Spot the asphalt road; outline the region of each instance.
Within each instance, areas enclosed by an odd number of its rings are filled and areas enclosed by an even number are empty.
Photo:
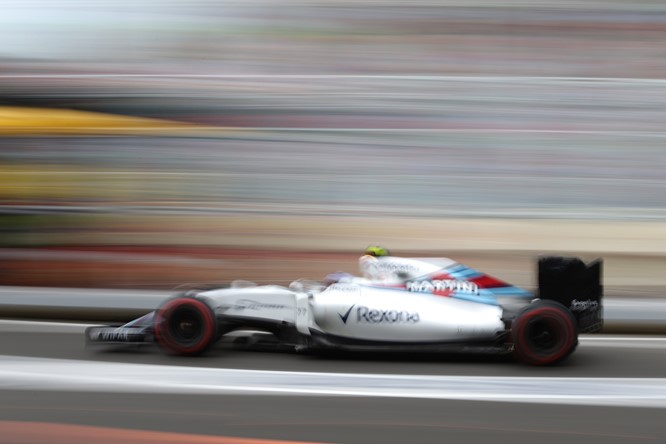
[[[138,395],[83,393],[34,392],[28,396],[22,391],[0,391],[2,398],[2,418],[15,421],[42,421],[144,430],[156,430],[182,433],[306,441],[358,443],[455,442],[484,442],[597,443],[662,442],[666,436],[663,425],[663,409],[597,408],[562,406],[405,399],[327,397]]]
[[[639,341],[640,337],[598,336],[594,335],[584,336],[576,353],[562,365],[538,369],[513,363],[510,359],[484,356],[372,355],[353,354],[345,356],[322,357],[284,352],[246,351],[222,343],[203,358],[187,359],[166,355],[158,347],[145,346],[129,348],[86,347],[81,327],[71,327],[77,332],[63,332],[59,329],[47,327],[39,331],[27,324],[28,328],[18,327],[21,323],[12,321],[11,325],[1,327],[0,355],[9,355],[93,361],[237,369],[313,372],[423,375],[512,376],[653,378],[666,376],[666,341]]]
[[[274,391],[271,395],[212,391],[208,394],[169,389],[162,393],[136,386],[115,389],[93,384],[94,373],[80,377],[72,372],[73,389],[61,384],[67,378],[58,369],[62,363],[86,366],[101,363],[111,379],[118,368],[118,377],[127,367],[132,375],[144,368],[153,369],[156,380],[161,370],[172,371],[196,385],[202,373],[235,369],[236,373],[265,377],[290,374],[303,384],[317,377],[330,378],[332,390],[343,375],[356,374],[373,384],[374,378],[395,375],[417,381],[435,378],[443,384],[449,378],[459,378],[462,384],[476,376],[480,386],[494,377],[519,393],[525,381],[547,384],[581,385],[580,393],[584,398],[585,386],[599,383],[620,386],[627,381],[653,384],[655,400],[663,390],[666,361],[663,353],[666,341],[662,338],[584,336],[576,353],[562,365],[549,368],[525,367],[504,358],[476,356],[364,356],[360,355],[327,357],[271,352],[250,352],[232,349],[224,343],[205,356],[194,360],[168,356],[152,346],[139,349],[85,349],[80,326],[2,322],[1,327],[0,355],[3,361],[0,394],[0,431],[0,442],[41,442],[20,440],[14,429],[35,433],[50,425],[34,424],[30,427],[12,421],[25,421],[107,427],[125,430],[127,442],[138,442],[142,435],[136,430],[207,435],[303,441],[364,443],[371,442],[521,442],[663,442],[666,432],[663,423],[664,407],[643,408],[631,406],[633,401],[589,401],[562,394],[555,404],[544,401],[506,402],[511,397],[499,396],[492,402],[457,399],[427,399],[428,395],[385,395],[351,396],[340,394],[297,393],[285,388],[286,396]],[[18,379],[9,378],[12,360],[22,360],[21,356],[37,359]],[[60,429],[48,439],[52,442],[73,442],[67,432]],[[50,386],[43,387],[37,382],[40,372],[54,377]],[[102,438],[112,433],[105,429],[90,429]],[[184,435],[169,435],[184,441],[193,441]]]

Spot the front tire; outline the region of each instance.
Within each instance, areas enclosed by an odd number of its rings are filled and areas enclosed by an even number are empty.
[[[217,338],[217,326],[213,312],[206,303],[198,299],[185,297],[179,297],[165,302],[157,311],[155,318],[155,337],[158,344],[167,351],[173,354],[189,356],[199,355],[207,350]]]
[[[546,300],[540,300],[531,304],[518,314],[513,322],[511,334],[514,347],[514,355],[519,361],[533,365],[553,365],[567,358],[575,349],[578,343],[578,331],[575,319],[569,310],[557,302]]]

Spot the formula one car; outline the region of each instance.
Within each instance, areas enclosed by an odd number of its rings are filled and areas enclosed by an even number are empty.
[[[230,287],[189,290],[167,300],[156,310],[119,327],[91,327],[85,332],[88,344],[119,344],[156,343],[172,354],[197,355],[204,352],[225,335],[234,331],[260,331],[272,335],[277,344],[299,350],[450,352],[471,352],[512,353],[521,362],[536,365],[551,365],[566,359],[576,348],[579,334],[599,331],[603,327],[602,309],[601,260],[586,264],[578,258],[542,257],[538,262],[538,287],[535,293],[512,285],[446,258],[364,257],[373,273],[364,277],[337,274],[333,282],[295,281],[288,287],[273,285],[258,285],[245,281],[234,282]]]

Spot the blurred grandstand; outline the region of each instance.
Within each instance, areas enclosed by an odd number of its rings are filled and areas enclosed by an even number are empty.
[[[657,257],[660,262],[666,247],[663,198],[666,188],[663,122],[666,117],[666,5],[657,1],[622,2],[611,0],[551,2],[443,1],[311,1],[273,0],[165,2],[158,9],[153,2],[24,2],[9,0],[0,19],[0,153],[0,276],[4,283],[103,286],[166,286],[165,274],[176,280],[222,278],[242,270],[194,260],[203,257],[252,256],[264,251],[324,251],[344,254],[374,241],[417,252],[509,251],[523,259],[544,250]],[[267,263],[244,277],[264,279],[296,277],[351,265],[353,255],[320,260],[310,267],[311,254],[276,268]]]

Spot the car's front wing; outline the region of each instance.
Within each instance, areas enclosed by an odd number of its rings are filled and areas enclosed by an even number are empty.
[[[87,345],[120,344],[133,344],[154,343],[154,330],[153,325],[154,311],[126,324],[119,326],[95,326],[87,328],[85,333]]]

